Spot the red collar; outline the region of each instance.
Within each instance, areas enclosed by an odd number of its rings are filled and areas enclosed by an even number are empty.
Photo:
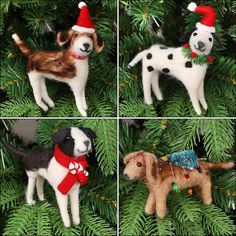
[[[70,49],[67,50],[69,51],[67,51],[69,55],[76,59],[83,60],[87,58],[87,56],[80,56],[75,53]]]
[[[64,167],[68,169],[68,173],[57,187],[57,188],[62,194],[67,195],[70,190],[76,182],[79,182],[81,186],[85,184],[88,180],[88,173],[85,169],[89,166],[86,160],[85,156],[81,156],[76,159],[62,152],[58,146],[56,146],[54,150],[54,156],[57,162]],[[55,175],[58,173],[54,173]]]

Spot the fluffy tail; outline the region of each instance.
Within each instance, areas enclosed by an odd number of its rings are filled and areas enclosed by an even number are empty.
[[[212,169],[229,169],[233,168],[235,164],[233,163],[235,162],[229,162],[225,163],[205,163],[207,167],[209,170]]]
[[[32,52],[24,43],[19,37],[17,34],[13,34],[12,37],[14,40],[16,44],[20,49],[25,56],[28,57]]]
[[[29,154],[23,151],[19,150],[18,150],[13,146],[7,143],[6,143],[4,144],[3,144],[6,149],[7,149],[12,153],[17,156],[22,157],[27,157],[28,155]]]
[[[145,50],[137,54],[134,58],[128,65],[129,68],[133,67],[135,65],[144,58],[145,55],[147,55],[147,51],[149,50]]]

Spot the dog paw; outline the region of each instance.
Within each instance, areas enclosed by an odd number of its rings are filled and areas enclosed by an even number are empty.
[[[87,104],[85,102],[83,105],[83,109],[86,111],[88,108]]]
[[[166,212],[158,212],[157,215],[158,218],[162,219],[166,216]]]
[[[48,104],[50,108],[54,108],[55,106],[54,102],[51,100],[52,101],[48,101]]]
[[[64,226],[67,228],[69,228],[71,225],[69,220],[68,222],[64,222]]]
[[[75,218],[77,219],[73,219],[73,224],[75,225],[79,225],[80,223],[80,218]]]
[[[79,110],[79,111],[81,115],[81,116],[86,117],[87,117],[87,112],[84,110]]]
[[[29,205],[33,205],[37,202],[36,201],[32,199],[28,199],[30,200],[27,200],[27,204]]]
[[[155,209],[153,209],[145,208],[145,213],[149,215],[151,215],[155,213]]]
[[[43,195],[42,195],[38,196],[38,197],[40,201],[44,201],[45,199]]]
[[[43,110],[45,112],[49,111],[48,110],[48,106],[43,103],[39,105]]]
[[[149,105],[153,105],[151,104],[153,103],[152,100],[145,100],[145,104]]]
[[[127,67],[129,68],[127,69],[129,69],[133,68],[132,67],[131,63],[130,65],[129,63]]]

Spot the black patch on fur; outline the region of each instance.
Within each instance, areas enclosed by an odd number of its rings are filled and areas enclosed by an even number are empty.
[[[74,156],[74,146],[75,144],[74,139],[71,135],[71,128],[67,127],[68,128],[63,128],[57,131],[57,132],[52,135],[53,144],[58,146],[62,152],[63,152],[68,155],[72,157]]]
[[[152,54],[150,53],[147,54],[147,59],[151,59],[152,58]]]
[[[164,68],[163,70],[162,68],[162,72],[167,73],[171,72],[170,71],[168,68]]]
[[[169,48],[163,45],[159,47],[161,48],[159,49],[166,49]]]
[[[173,58],[173,54],[169,54],[168,57],[169,60],[172,60]]]
[[[88,138],[93,139],[97,138],[96,137],[96,134],[92,129],[80,126],[78,128],[84,132]]]
[[[155,69],[151,66],[148,66],[147,69],[149,72],[153,71]]]
[[[187,61],[185,64],[186,69],[187,68],[191,68],[192,66],[192,62],[191,61]]]
[[[67,31],[63,31],[60,33],[60,37],[59,38],[61,42],[65,42],[67,39]]]

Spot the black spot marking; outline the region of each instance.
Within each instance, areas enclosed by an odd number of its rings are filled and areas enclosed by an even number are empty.
[[[168,57],[169,60],[172,60],[173,58],[173,54],[169,54]]]
[[[191,61],[187,61],[185,64],[186,69],[187,68],[191,68],[192,66],[192,62]]]
[[[163,70],[162,68],[162,72],[167,73],[171,72],[170,71],[168,68],[164,68]]]
[[[151,66],[148,66],[147,69],[149,72],[153,71],[155,69]]]
[[[151,59],[152,58],[152,54],[150,53],[147,54],[147,59]]]
[[[160,49],[167,49],[167,47],[165,46],[160,46]]]

